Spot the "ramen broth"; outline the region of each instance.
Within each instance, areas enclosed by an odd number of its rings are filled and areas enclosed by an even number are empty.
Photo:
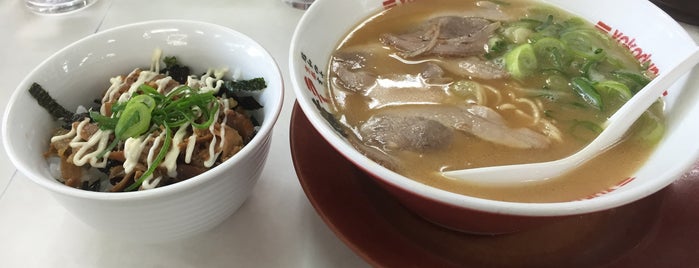
[[[662,116],[662,103],[658,102],[649,113],[651,119],[639,120],[624,140],[583,166],[564,176],[542,182],[495,187],[468,183],[445,177],[439,171],[509,164],[549,161],[565,157],[581,149],[598,134],[604,121],[621,105],[627,96],[605,87],[614,87],[628,82],[606,82],[606,77],[616,76],[618,69],[650,79],[643,66],[622,46],[602,38],[607,47],[594,49],[587,58],[567,57],[565,71],[548,70],[546,56],[538,60],[538,70],[522,76],[520,66],[512,66],[512,50],[537,48],[536,42],[550,42],[547,52],[555,53],[560,40],[565,40],[568,54],[575,42],[573,34],[562,34],[544,41],[540,33],[517,26],[539,22],[535,29],[545,31],[548,24],[556,23],[565,27],[585,27],[584,34],[603,35],[591,25],[561,10],[531,2],[515,1],[504,3],[498,1],[432,0],[416,1],[386,10],[362,22],[341,41],[331,60],[328,81],[334,113],[357,148],[371,158],[400,174],[425,184],[460,194],[498,200],[526,202],[554,202],[586,198],[606,190],[629,178],[647,158],[656,143],[631,132],[658,134],[658,121]],[[461,52],[424,52],[426,47],[435,45],[429,39],[448,31],[440,26],[451,22],[473,25],[478,29],[492,27],[481,50],[465,56],[452,54]],[[495,126],[532,139],[531,143],[524,144],[487,140],[493,134],[479,134],[471,130],[482,125],[478,118],[473,125],[464,127],[457,115],[474,107],[488,107],[476,111],[491,111],[502,117],[502,126]],[[434,122],[426,119],[433,119],[447,126],[433,134],[448,141],[430,145],[423,142],[407,142],[408,149],[400,147],[408,132],[417,131],[419,136],[435,129]],[[605,98],[603,104],[596,103],[582,92],[592,86]],[[465,74],[460,68],[475,65],[494,72],[484,74]],[[432,19],[445,16],[450,18],[432,26],[427,23]],[[397,141],[383,132],[387,128],[397,130]],[[418,45],[398,44],[416,36]],[[479,18],[464,22],[452,16]],[[384,125],[388,122],[404,122],[402,126]],[[465,37],[451,37],[465,40],[481,33],[475,33]],[[408,35],[417,29],[425,29],[423,33]],[[374,131],[368,135],[365,128]]]

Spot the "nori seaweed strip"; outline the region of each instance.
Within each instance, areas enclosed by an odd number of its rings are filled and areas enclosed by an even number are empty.
[[[261,76],[257,78],[249,79],[250,80],[227,81],[223,82],[223,87],[225,90],[225,92],[219,92],[219,95],[225,93],[230,96],[234,96],[236,91],[258,91],[263,89],[267,87],[266,82]]]
[[[243,109],[248,110],[256,110],[264,107],[252,97],[250,96],[233,96],[233,97]]]
[[[96,181],[92,182],[86,190],[90,191],[99,192],[100,192],[101,180],[94,180]]]
[[[234,98],[243,109],[248,110],[256,110],[264,107],[252,97],[248,96],[238,96],[236,93],[240,91],[258,91],[266,88],[267,86],[266,82],[263,77],[260,77],[247,80],[229,81],[224,81],[222,88],[225,90],[221,90],[215,95],[220,96],[225,93],[228,97]]]
[[[189,75],[191,74],[190,68],[184,65],[180,65],[176,57],[172,56],[168,57],[167,56],[162,60],[165,64],[165,68],[161,70],[161,74],[166,74],[172,77],[173,79],[181,84],[185,84]]]
[[[109,175],[111,168],[116,167],[114,166],[119,166],[123,165],[123,162],[108,158],[107,161],[106,166],[103,168],[98,168],[99,171],[105,174]]]
[[[84,119],[89,117],[89,113],[76,113],[70,118],[60,118],[60,121],[62,121],[61,127],[65,129],[70,130],[72,127],[73,122],[79,122],[84,120]]]
[[[84,190],[88,190],[90,186],[89,181],[82,181],[80,189]]]
[[[187,79],[191,72],[189,68],[185,66],[181,66],[178,65],[174,66],[168,67],[167,71],[168,75],[172,77],[173,79],[181,84],[186,84]]]
[[[55,101],[55,99],[51,97],[49,93],[42,88],[39,84],[34,82],[29,89],[29,93],[36,99],[40,106],[46,109],[54,118],[58,119],[69,120],[73,118],[74,114],[66,109]]]
[[[255,126],[261,126],[260,122],[254,117],[251,116],[250,119],[254,127]],[[254,136],[257,132],[256,130],[253,135],[253,138]]]

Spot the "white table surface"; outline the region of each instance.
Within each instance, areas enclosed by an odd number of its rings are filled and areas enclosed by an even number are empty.
[[[57,204],[47,192],[31,182],[12,165],[4,151],[0,155],[0,267],[342,267],[363,267],[368,265],[339,240],[317,215],[302,190],[294,171],[289,145],[289,128],[291,112],[295,98],[289,82],[285,81],[286,93],[283,110],[277,124],[267,165],[252,195],[234,215],[212,231],[184,240],[159,245],[142,245],[113,240],[92,230]],[[293,31],[304,11],[290,7],[278,0],[197,0],[187,1],[165,0],[99,0],[92,6],[73,14],[49,17],[36,15],[26,10],[21,0],[0,0],[0,33],[2,37],[0,53],[0,107],[3,113],[9,97],[24,76],[44,59],[63,47],[90,34],[124,24],[153,19],[190,19],[211,22],[229,27],[251,36],[268,49],[278,62],[284,77],[288,77],[288,50]]]
[[[286,96],[283,110],[274,132],[271,153],[261,178],[252,195],[239,211],[221,225],[206,233],[180,241],[154,245],[143,245],[113,240],[92,230],[55,203],[50,195],[24,177],[10,162],[0,144],[0,255],[0,267],[363,267],[368,265],[339,240],[317,215],[302,190],[294,171],[289,145],[289,122],[295,97],[289,82],[285,80]],[[0,32],[2,48],[0,52],[0,109],[3,113],[9,96],[24,76],[44,59],[68,44],[93,33],[124,24],[153,19],[191,19],[211,22],[230,27],[251,36],[268,49],[277,60],[285,79],[288,75],[288,49],[293,31],[304,11],[290,8],[279,0],[206,0],[188,1],[166,0],[102,0],[80,12],[59,16],[38,16],[26,10],[21,0],[0,0]],[[683,25],[695,39],[699,41],[699,27]]]

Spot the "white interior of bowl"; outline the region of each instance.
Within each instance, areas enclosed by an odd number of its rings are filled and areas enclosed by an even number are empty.
[[[296,29],[290,51],[290,65],[291,79],[300,106],[311,122],[324,138],[348,159],[386,182],[430,198],[459,206],[493,212],[520,215],[535,215],[542,216],[575,214],[602,210],[632,202],[659,190],[680,176],[694,161],[699,155],[699,145],[693,137],[699,130],[699,126],[693,123],[699,118],[699,94],[691,90],[694,85],[690,85],[686,75],[669,90],[666,97],[668,124],[668,133],[646,165],[637,172],[634,180],[624,186],[594,198],[576,201],[555,203],[517,203],[488,200],[460,195],[430,187],[403,177],[373,162],[358,152],[324,120],[314,102],[327,110],[327,105],[320,97],[328,97],[323,81],[304,80],[313,76],[313,66],[327,73],[329,56],[346,33],[365,18],[378,12],[386,5],[400,4],[399,1],[364,0],[358,1],[318,0],[304,15]],[[585,1],[549,0],[548,2],[587,19],[594,24],[601,22],[611,27],[611,34],[648,54],[660,71],[673,65],[696,46],[684,29],[667,15],[647,1],[622,0],[614,1],[597,0]]]
[[[249,154],[255,147],[264,142],[271,131],[281,110],[283,95],[283,82],[277,63],[265,49],[248,37],[229,28],[202,22],[176,20],[164,20],[139,23],[114,28],[87,37],[59,51],[43,62],[20,83],[9,102],[3,122],[3,141],[10,158],[20,171],[39,184],[61,194],[105,200],[152,197],[181,191],[209,179],[219,177],[226,166]],[[191,67],[193,72],[206,72],[207,68],[229,67],[229,79],[234,70],[240,69],[240,80],[263,76],[269,85],[259,96],[259,102],[265,107],[256,115],[262,124],[257,136],[235,156],[204,174],[179,183],[147,191],[124,193],[99,193],[74,189],[56,182],[49,173],[46,160],[41,156],[48,149],[48,141],[53,130],[57,125],[47,112],[26,91],[33,82],[39,83],[61,104],[71,111],[80,105],[90,104],[109,87],[109,78],[127,74],[137,67],[148,69],[155,48],[161,48],[164,56],[177,56],[180,62]]]

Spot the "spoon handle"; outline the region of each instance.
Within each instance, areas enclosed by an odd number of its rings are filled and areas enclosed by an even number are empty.
[[[695,66],[699,61],[699,47],[696,47],[690,54],[677,64],[664,73],[662,73],[636,94],[608,119],[605,129],[594,142],[602,143],[606,146],[613,145],[616,140],[620,139],[634,122],[669,88],[683,75]],[[592,143],[587,147],[593,147]]]
[[[638,118],[669,88],[683,75],[695,66],[699,61],[699,47],[695,47],[690,54],[666,72],[662,73],[654,79],[637,93],[629,100],[607,120],[605,129],[601,132],[599,136],[579,152],[568,157],[564,158],[558,161],[570,161],[570,168],[573,168],[593,158],[619,141]]]
[[[606,126],[600,135],[583,149],[572,155],[555,161],[513,165],[497,166],[450,171],[442,172],[445,176],[460,180],[495,185],[511,185],[515,183],[541,181],[559,176],[593,158],[619,141],[631,126],[670,86],[699,62],[699,47],[696,47],[681,61],[654,79],[640,91],[636,94],[608,119]]]

